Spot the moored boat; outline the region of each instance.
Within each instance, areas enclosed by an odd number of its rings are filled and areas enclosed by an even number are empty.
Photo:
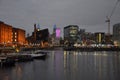
[[[33,59],[45,59],[46,55],[47,54],[42,54],[38,53],[40,54],[28,54],[32,56],[30,57],[33,57]]]
[[[34,58],[32,59],[45,59],[47,55],[47,52],[46,52],[39,50],[37,51],[36,51],[33,53],[28,53],[28,55],[32,55],[30,56]]]

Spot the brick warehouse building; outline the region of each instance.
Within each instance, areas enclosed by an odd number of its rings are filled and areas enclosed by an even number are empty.
[[[0,45],[9,44],[7,43],[12,43],[12,26],[9,25],[4,23],[5,22],[0,22]]]
[[[14,43],[17,47],[18,45],[21,46],[25,44],[25,30],[17,28],[12,28],[12,37],[13,35],[12,39],[13,45]]]
[[[22,44],[26,43],[25,42],[25,30],[17,28],[13,28],[11,25],[5,24],[5,23],[0,21],[0,46],[13,46],[13,44],[19,44],[17,43]]]

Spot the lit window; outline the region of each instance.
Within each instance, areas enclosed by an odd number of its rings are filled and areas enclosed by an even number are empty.
[[[16,42],[16,39],[15,40]]]
[[[15,36],[17,34],[15,31]]]

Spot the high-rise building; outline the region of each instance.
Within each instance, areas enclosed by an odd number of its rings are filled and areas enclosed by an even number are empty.
[[[102,44],[101,43],[105,42],[105,33],[101,32],[97,32],[96,34],[95,32],[95,39],[96,43]]]
[[[85,29],[80,29],[78,32],[78,37],[79,41],[83,41],[85,36]]]
[[[49,40],[49,45],[52,46],[60,46],[60,42],[61,34],[61,29],[59,28],[55,25],[53,27],[53,33],[50,35]]]
[[[117,42],[120,47],[120,23],[113,25],[113,40],[116,41],[117,41]]]
[[[75,25],[71,25],[64,27],[64,40],[68,41],[70,43],[75,43],[77,41],[78,35],[79,26]]]

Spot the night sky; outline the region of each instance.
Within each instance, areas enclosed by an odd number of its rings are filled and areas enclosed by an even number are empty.
[[[25,29],[27,33],[31,33],[34,29],[33,30],[34,23],[35,23],[39,24],[41,29],[48,28],[51,34],[53,30],[53,26],[56,24],[57,27],[61,28],[62,31],[64,29],[62,28],[68,25],[78,25],[80,28],[85,29],[86,29],[87,32],[98,32],[96,31],[102,32],[106,32],[107,34],[107,23],[105,22],[106,18],[106,16],[110,16],[113,9],[117,1],[118,0],[0,0],[0,21],[2,21],[15,27],[17,27]],[[111,34],[112,32],[112,25],[120,22],[120,0],[119,1],[113,14],[111,17]]]

